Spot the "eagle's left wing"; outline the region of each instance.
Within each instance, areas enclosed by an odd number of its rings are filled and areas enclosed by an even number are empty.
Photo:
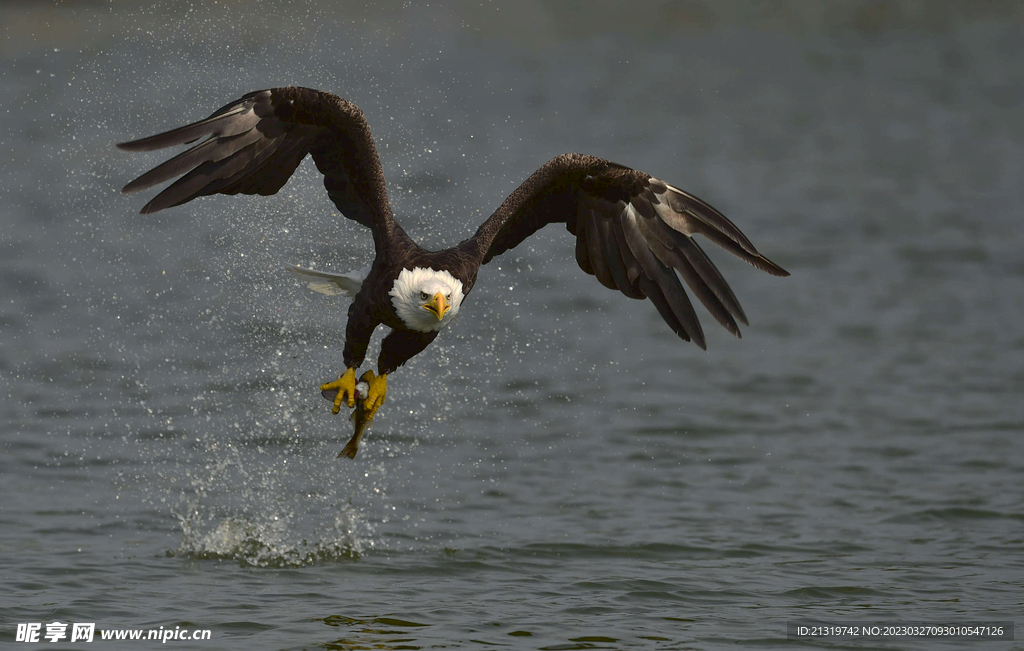
[[[704,201],[647,174],[599,158],[578,154],[565,154],[550,160],[513,192],[470,240],[483,254],[483,264],[518,244],[542,227],[551,223],[565,223],[569,232],[576,236],[576,260],[584,271],[595,276],[605,286],[633,298],[650,298],[669,327],[681,338],[706,348],[703,330],[679,279],[681,277],[713,316],[734,335],[740,335],[736,320],[747,323],[746,316],[724,278],[691,236],[700,234],[766,273],[785,277],[789,273],[760,254],[732,222]]]

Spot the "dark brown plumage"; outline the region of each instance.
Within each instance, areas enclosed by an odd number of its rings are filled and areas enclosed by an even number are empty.
[[[153,212],[213,193],[275,194],[307,154],[311,154],[330,196],[342,214],[373,230],[376,254],[368,276],[363,281],[349,310],[343,361],[350,370],[362,365],[371,333],[381,323],[393,329],[383,342],[377,369],[385,376],[425,348],[438,332],[418,330],[400,317],[391,293],[403,269],[421,268],[447,272],[462,283],[463,296],[472,289],[480,267],[550,223],[563,223],[576,238],[576,259],[580,267],[606,286],[634,299],[649,298],[674,333],[705,348],[705,337],[680,278],[723,326],[739,337],[738,321],[747,324],[746,316],[722,275],[691,236],[699,234],[768,274],[785,276],[789,274],[760,254],[733,223],[704,201],[642,172],[584,154],[563,154],[546,163],[517,188],[470,238],[450,249],[430,253],[413,242],[393,219],[378,153],[363,113],[353,103],[328,93],[305,88],[289,87],[253,92],[215,112],[207,119],[162,134],[118,145],[127,151],[147,151],[206,139],[129,183],[123,192],[135,192],[177,178],[142,209],[142,213]]]

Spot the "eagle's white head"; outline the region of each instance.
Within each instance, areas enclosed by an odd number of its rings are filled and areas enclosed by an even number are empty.
[[[416,267],[412,269],[402,269],[389,294],[398,316],[409,329],[421,332],[430,332],[437,331],[448,325],[458,312],[464,296],[462,282],[448,272]]]

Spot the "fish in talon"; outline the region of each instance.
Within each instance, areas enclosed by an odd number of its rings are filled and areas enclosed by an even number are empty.
[[[344,456],[352,459],[356,456],[362,436],[374,417],[364,407],[364,401],[369,392],[369,384],[363,380],[356,384],[355,391],[355,404],[350,418],[354,425],[354,433],[338,456],[339,458]],[[324,398],[333,403],[338,390],[323,390],[322,394]]]

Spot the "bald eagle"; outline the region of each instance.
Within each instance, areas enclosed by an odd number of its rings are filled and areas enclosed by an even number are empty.
[[[291,267],[318,291],[351,295],[343,357],[346,369],[337,380],[321,385],[322,392],[334,392],[333,413],[355,405],[356,371],[363,364],[371,334],[380,324],[391,328],[381,345],[376,374],[370,369],[360,378],[369,385],[362,407],[370,419],[385,400],[388,375],[426,348],[460,311],[481,267],[548,224],[562,223],[575,238],[575,258],[581,269],[605,286],[634,299],[649,298],[670,328],[682,339],[706,348],[704,333],[681,283],[681,278],[716,320],[738,338],[737,320],[747,324],[747,318],[724,278],[692,237],[699,234],[762,271],[782,277],[790,274],[763,256],[731,221],[700,198],[639,171],[593,156],[571,153],[557,156],[538,169],[504,201],[471,237],[449,249],[431,252],[417,245],[394,219],[378,154],[365,117],[356,105],[331,93],[300,87],[283,87],[252,92],[216,111],[206,119],[167,132],[117,145],[122,150],[142,152],[201,141],[127,184],[122,191],[129,194],[178,178],[142,208],[141,214],[152,213],[209,194],[275,194],[310,153],[331,199],[343,215],[372,230],[376,254],[370,267],[355,273],[333,274]]]

